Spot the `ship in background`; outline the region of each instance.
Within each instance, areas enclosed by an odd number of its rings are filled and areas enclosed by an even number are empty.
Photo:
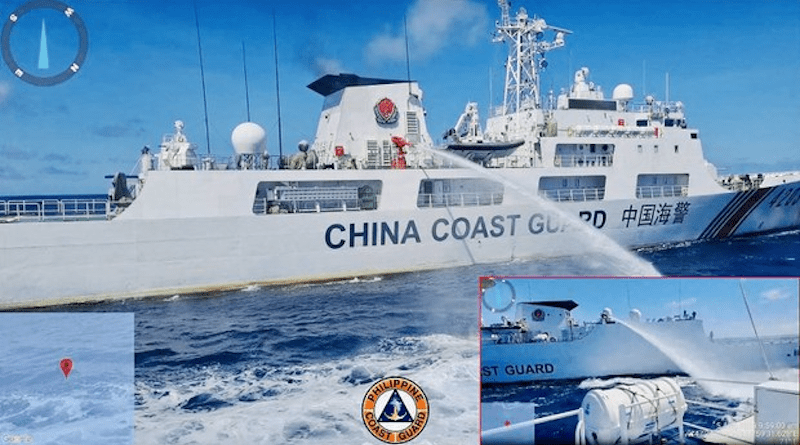
[[[631,85],[617,84],[610,99],[591,80],[588,68],[579,69],[568,92],[543,99],[539,83],[547,52],[562,47],[570,31],[550,25],[521,8],[512,18],[507,1],[500,0],[501,19],[496,23],[496,40],[508,43],[504,103],[481,128],[476,104],[469,104],[442,146],[437,146],[427,130],[420,86],[414,81],[367,78],[346,74],[324,76],[308,86],[325,98],[314,143],[300,142],[298,153],[280,161],[280,169],[269,169],[263,128],[246,122],[232,132],[233,158],[199,156],[181,121],[162,140],[158,153],[143,152],[137,176],[115,175],[108,200],[10,199],[0,200],[0,307],[20,307],[238,288],[250,285],[308,282],[535,258],[578,255],[611,249],[608,238],[627,248],[773,232],[800,227],[800,172],[751,174],[720,177],[703,156],[698,130],[688,125],[683,104],[646,97],[637,105]],[[649,272],[640,268],[620,272],[629,275]]]
[[[528,295],[517,295],[511,283],[502,279],[482,278],[481,286],[481,383],[488,384],[629,376],[689,374],[697,378],[719,378],[718,370],[764,373],[771,369],[797,369],[800,363],[800,352],[796,335],[762,338],[760,343],[754,338],[730,338],[714,339],[713,334],[707,334],[696,311],[645,320],[638,309],[632,309],[626,319],[615,316],[610,308],[605,308],[596,321],[578,322],[571,313],[579,304],[572,300],[537,300]],[[703,365],[696,363],[713,363],[713,370]],[[492,292],[495,287],[503,289]]]

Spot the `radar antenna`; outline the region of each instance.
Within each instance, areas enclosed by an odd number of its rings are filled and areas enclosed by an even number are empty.
[[[498,4],[501,10],[501,20],[496,23],[496,29],[493,42],[509,42],[509,53],[506,63],[506,71],[505,88],[502,115],[510,114],[526,110],[541,108],[541,97],[539,72],[547,67],[547,62],[544,56],[549,51],[564,46],[564,36],[572,31],[548,25],[545,20],[535,16],[531,19],[524,8],[519,9],[513,22],[509,13],[510,6],[508,0],[498,0]],[[548,30],[556,33],[552,41],[544,41],[545,34]]]

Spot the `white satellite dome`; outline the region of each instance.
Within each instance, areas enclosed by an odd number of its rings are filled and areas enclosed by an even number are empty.
[[[266,131],[260,125],[250,122],[244,122],[235,127],[231,135],[231,141],[236,154],[257,154],[265,152],[266,148]]]
[[[612,93],[612,99],[619,101],[629,101],[634,98],[634,94],[632,86],[628,84],[618,84],[614,89]]]

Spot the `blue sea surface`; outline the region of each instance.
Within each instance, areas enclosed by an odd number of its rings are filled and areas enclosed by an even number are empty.
[[[676,245],[641,249],[637,251],[638,255],[654,264],[662,275],[681,276],[776,276],[795,277],[800,276],[800,229],[777,233],[757,236],[681,243]]]
[[[524,276],[618,275],[617,258],[562,258],[543,261],[525,261],[365,278],[358,280],[291,286],[252,287],[236,291],[132,300],[46,309],[61,311],[131,312],[135,314],[135,442],[139,444],[205,444],[209,443],[288,444],[376,444],[361,420],[360,405],[370,385],[382,377],[398,375],[411,379],[425,391],[431,406],[430,422],[414,444],[453,444],[476,443],[479,432],[478,277],[485,275]],[[799,275],[800,232],[794,232],[733,240],[690,243],[636,252],[666,275],[744,275]],[[533,397],[521,389],[512,392],[545,403],[548,411],[575,409],[586,390],[577,382],[534,389]]]

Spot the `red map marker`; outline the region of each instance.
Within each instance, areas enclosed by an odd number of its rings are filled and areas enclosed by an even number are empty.
[[[68,378],[73,366],[73,364],[72,360],[68,358],[65,358],[60,361],[60,367],[65,377],[65,379]]]

